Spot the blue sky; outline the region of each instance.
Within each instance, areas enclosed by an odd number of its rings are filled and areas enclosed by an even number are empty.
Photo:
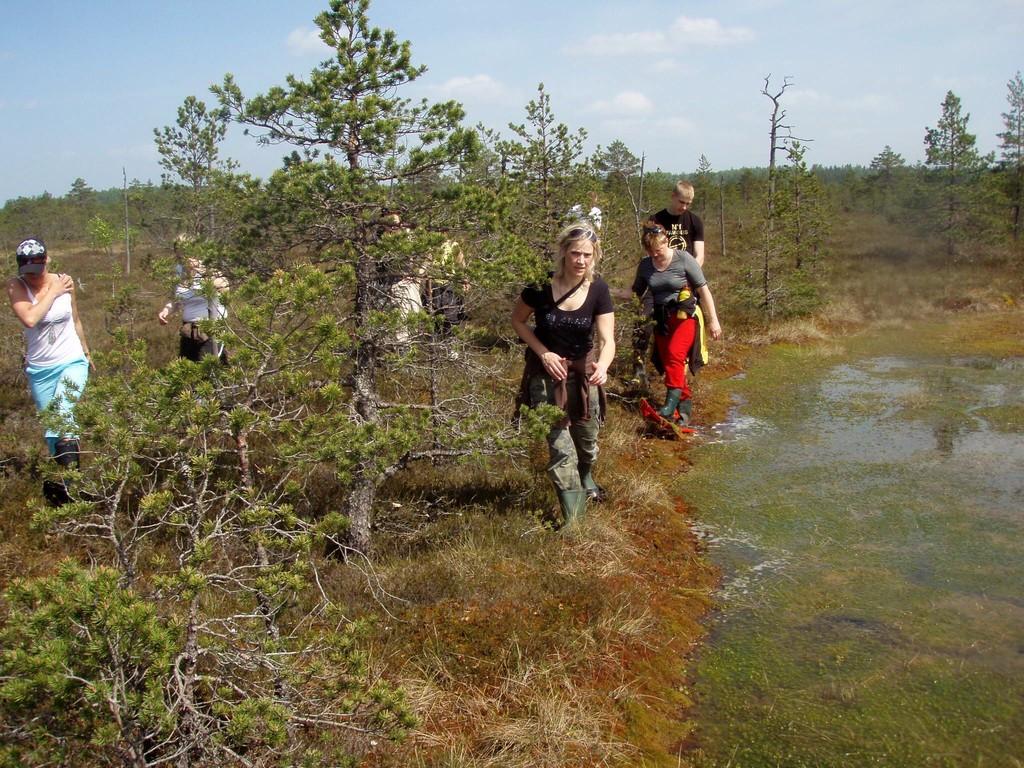
[[[558,120],[588,130],[588,150],[620,138],[651,167],[674,172],[692,172],[703,153],[716,169],[767,164],[769,102],[760,92],[765,76],[793,78],[782,102],[796,135],[812,139],[807,160],[825,165],[866,164],[888,143],[911,163],[923,160],[924,129],[935,124],[947,89],[960,96],[982,151],[996,150],[1009,79],[1024,66],[1024,0],[929,1],[741,0],[664,2],[657,0],[481,3],[467,0],[376,0],[370,7],[371,22],[411,40],[414,60],[429,67],[426,75],[407,90],[408,97],[460,100],[468,111],[467,121],[500,129],[524,119],[524,107],[544,81]],[[0,110],[0,202],[19,195],[66,194],[76,176],[98,189],[121,185],[122,166],[130,179],[161,180],[152,129],[173,123],[178,105],[190,94],[213,103],[207,88],[231,71],[247,96],[283,82],[286,74],[304,75],[324,57],[311,22],[327,0],[4,0],[0,6]],[[279,151],[261,148],[234,129],[224,150],[246,170],[265,177],[279,164]]]

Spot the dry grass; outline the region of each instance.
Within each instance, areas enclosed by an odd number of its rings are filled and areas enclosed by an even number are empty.
[[[598,695],[580,686],[568,672],[570,662],[557,656],[537,662],[514,641],[505,648],[492,678],[487,684],[473,685],[459,684],[460,675],[435,664],[401,680],[410,702],[420,716],[422,724],[408,745],[418,764],[435,765],[555,766],[573,764],[569,759],[584,760],[575,764],[602,765],[624,753],[624,746],[608,736],[611,731],[610,715],[604,702],[591,700]]]
[[[414,552],[390,558],[379,566],[390,590],[412,600],[399,621],[375,639],[375,656],[385,659],[421,722],[408,743],[374,759],[380,766],[583,766],[674,765],[675,726],[684,705],[681,656],[696,645],[714,576],[701,561],[670,489],[678,476],[681,446],[641,438],[634,414],[615,407],[603,431],[598,480],[610,490],[613,501],[590,510],[577,530],[559,533],[538,527],[530,510],[547,494],[547,481],[537,469],[507,477],[506,499],[494,498],[459,519],[458,533],[450,536],[448,520]],[[513,497],[521,504],[516,511],[505,506]]]
[[[368,651],[377,672],[402,686],[420,723],[405,744],[382,746],[367,761],[375,767],[464,768],[483,766],[574,768],[581,766],[678,766],[679,741],[687,732],[684,660],[704,635],[700,620],[709,607],[716,574],[704,560],[675,496],[686,467],[685,444],[641,438],[639,421],[627,402],[614,408],[602,432],[597,480],[610,491],[611,502],[590,511],[578,530],[563,536],[541,525],[542,516],[554,503],[543,470],[543,445],[525,467],[502,463],[458,472],[420,467],[388,486],[388,498],[402,505],[381,508],[376,575],[388,595],[386,614],[356,567],[325,563],[323,579],[351,615],[377,619]],[[856,236],[857,248],[840,254],[829,276],[829,301],[815,317],[765,328],[737,325],[724,315],[727,339],[713,348],[715,359],[698,381],[696,423],[705,425],[723,417],[729,402],[706,382],[738,372],[755,347],[781,342],[811,345],[822,354],[831,354],[830,338],[865,327],[896,328],[909,319],[947,312],[950,300],[965,301],[971,310],[1004,305],[1022,286],[996,277],[995,267],[935,269],[928,250],[912,237],[884,233],[869,237],[855,225],[836,240]],[[28,532],[25,504],[35,493],[29,466],[41,449],[37,424],[25,415],[23,400],[6,388],[4,460],[23,463],[0,477],[8,514],[0,523],[0,578],[50,567],[53,552],[42,538]],[[88,287],[86,326],[94,347],[102,347],[105,336],[101,305],[90,298],[110,293],[98,277]],[[172,356],[174,339],[140,310],[138,329],[154,344],[154,355]],[[17,380],[16,358],[6,353],[0,363],[0,381]],[[98,256],[84,254],[83,269]],[[713,254],[708,273],[715,280]]]

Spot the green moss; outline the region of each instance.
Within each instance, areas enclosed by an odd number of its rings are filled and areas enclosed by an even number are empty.
[[[1002,432],[1011,433],[1019,433],[1024,432],[1024,405],[1004,405],[978,409],[972,412],[974,416],[985,419],[992,429]]]
[[[775,348],[752,366],[746,378],[727,384],[745,402],[743,413],[761,420],[743,441],[699,449],[682,489],[713,542],[713,553],[724,569],[723,616],[696,670],[697,749],[689,753],[693,766],[914,766],[1005,765],[1021,752],[1024,724],[1019,586],[1024,578],[1024,525],[1010,501],[1019,490],[1022,413],[1013,393],[1020,388],[1021,318],[996,315],[850,338],[841,354],[816,355],[798,347]]]

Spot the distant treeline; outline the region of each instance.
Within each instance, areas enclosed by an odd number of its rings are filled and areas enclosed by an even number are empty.
[[[85,179],[77,178],[67,193],[61,196],[46,192],[36,196],[23,196],[9,200],[0,211],[0,235],[6,247],[15,244],[29,234],[37,234],[54,243],[86,243],[90,241],[89,223],[97,217],[106,222],[123,240],[127,206],[127,222],[135,237],[147,242],[168,242],[183,225],[179,207],[182,189],[179,185],[134,181],[126,188],[93,189]],[[702,179],[699,172],[672,173],[661,170],[645,173],[650,213],[660,207],[677,179],[691,179],[697,187],[697,210],[707,211],[712,197],[717,198],[721,186],[731,198],[749,199],[758,187],[766,183],[769,174],[767,167],[745,167],[707,172]],[[877,201],[869,186],[878,179],[876,171],[865,166],[846,165],[842,166],[813,166],[813,172],[836,198],[872,208]],[[595,171],[594,180],[613,195],[626,194],[615,188],[614,180]],[[919,172],[922,178],[928,174],[921,166],[905,170]]]
[[[909,166],[886,146],[871,165],[811,166],[811,171],[838,210],[876,213],[894,221],[920,226],[923,233],[958,228],[952,240],[994,243],[1019,238],[1019,208],[1014,200],[1015,183],[1014,170],[1005,164],[992,164],[972,178],[962,216],[970,221],[948,221],[949,204],[942,192],[947,185],[945,171],[920,164]],[[87,243],[101,248],[95,234],[99,220],[113,236],[113,245],[122,251],[126,228],[134,243],[165,244],[190,227],[182,212],[182,185],[133,181],[126,190],[118,188],[95,190],[79,177],[63,197],[47,193],[10,199],[0,211],[0,239],[8,251],[24,236],[36,234],[54,243]],[[695,209],[715,228],[721,203],[726,222],[740,223],[764,203],[763,196],[770,175],[767,166],[674,173],[659,170],[644,174],[643,213],[652,213],[662,206],[677,179],[690,179],[698,189]],[[638,185],[638,168],[628,177],[591,168],[593,187],[600,189],[600,200],[606,207],[630,207],[626,184]]]

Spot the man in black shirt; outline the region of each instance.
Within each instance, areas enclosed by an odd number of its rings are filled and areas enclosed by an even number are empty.
[[[680,180],[672,192],[669,206],[655,214],[654,220],[665,228],[668,234],[670,248],[686,250],[693,255],[702,269],[704,260],[704,226],[700,218],[690,210],[695,194],[694,186],[685,180]]]
[[[691,183],[681,179],[674,187],[668,207],[655,214],[653,219],[665,229],[669,238],[669,245],[674,249],[688,251],[702,268],[704,261],[704,228],[702,220],[690,210],[695,196],[695,189]],[[650,344],[651,332],[650,318],[654,309],[648,292],[644,297],[642,310],[644,321],[635,328],[633,337],[634,359],[633,381],[639,386],[645,386],[647,379],[644,361]]]

